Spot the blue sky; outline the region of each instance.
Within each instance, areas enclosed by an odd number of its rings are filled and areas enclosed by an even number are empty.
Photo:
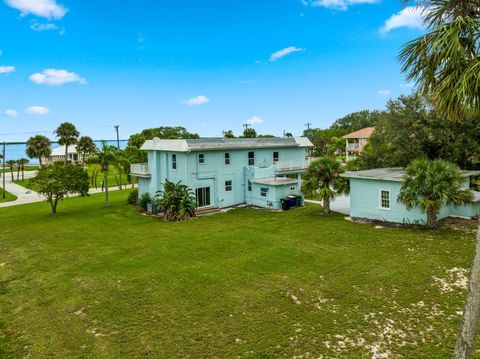
[[[258,132],[281,135],[284,130],[300,135],[308,121],[320,128],[326,128],[337,118],[362,109],[382,109],[389,98],[412,91],[406,84],[396,57],[401,45],[422,33],[421,22],[415,9],[402,7],[400,0],[245,0],[241,1],[201,0],[168,1],[164,0],[81,1],[63,0],[0,0],[0,140],[16,141],[28,139],[31,132],[44,131],[53,138],[50,132],[62,121],[74,122],[82,133],[97,139],[114,138],[113,125],[119,124],[122,138],[149,127],[182,125],[203,136],[220,136],[222,130],[230,129],[239,134],[248,120]]]

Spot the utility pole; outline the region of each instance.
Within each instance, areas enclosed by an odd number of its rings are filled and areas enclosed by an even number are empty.
[[[250,124],[246,123],[242,126],[246,128],[244,129],[247,130],[249,126],[252,126]]]
[[[4,200],[6,197],[6,192],[5,185],[6,187],[5,178],[5,154],[6,144],[4,140],[3,145],[3,157],[2,161],[3,161],[2,169],[2,173],[3,177],[2,176],[3,184],[3,192],[2,196]]]
[[[307,130],[310,130],[310,125],[311,127],[312,123],[308,122],[304,125],[307,127]]]
[[[114,128],[116,132],[117,144],[117,149],[120,149],[119,138],[119,125],[115,125]]]

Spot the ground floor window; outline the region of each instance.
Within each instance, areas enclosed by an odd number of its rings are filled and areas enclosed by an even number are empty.
[[[230,180],[226,181],[225,182],[225,191],[232,191],[232,181]]]
[[[391,205],[390,200],[390,191],[388,190],[380,190],[379,193],[379,205],[380,209],[385,209],[389,210],[391,208],[390,205]]]
[[[261,188],[260,195],[263,197],[267,197],[268,189],[269,188]]]

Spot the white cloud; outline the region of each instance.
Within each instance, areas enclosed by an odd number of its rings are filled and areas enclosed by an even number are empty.
[[[391,92],[389,89],[384,89],[379,91],[378,90],[378,94],[382,96],[389,96]]]
[[[53,30],[57,30],[58,28],[58,26],[52,23],[39,23],[35,22],[30,25],[30,28],[35,31],[42,31]]]
[[[375,4],[379,2],[379,0],[299,0],[306,6],[323,7],[325,8],[343,11],[347,11],[350,6],[364,4]]]
[[[251,125],[259,124],[264,122],[264,120],[259,117],[255,116],[252,117],[245,122],[246,124]]]
[[[10,117],[14,117],[18,116],[18,112],[12,109],[7,109],[4,111],[4,115]]]
[[[20,11],[22,17],[31,14],[50,19],[60,19],[64,17],[68,10],[61,4],[57,4],[56,0],[6,0],[7,5]]]
[[[0,74],[7,74],[12,72],[15,71],[15,67],[13,66],[0,66]]]
[[[48,108],[41,106],[30,106],[32,107],[28,107],[25,111],[25,113],[35,115],[44,115],[50,112],[51,110]]]
[[[209,101],[208,97],[201,95],[199,96],[193,97],[185,101],[183,101],[183,103],[189,106],[193,106],[205,104],[209,102]]]
[[[45,69],[42,73],[37,73],[33,74],[29,77],[31,81],[37,84],[43,84],[53,86],[59,86],[68,83],[76,82],[82,85],[88,83],[85,79],[81,77],[78,74],[65,70],[49,69]]]
[[[290,46],[281,50],[277,51],[271,55],[269,60],[272,62],[273,62],[283,57],[295,52],[304,51],[304,49],[295,47],[296,46]]]
[[[386,21],[384,25],[379,31],[383,33],[387,33],[395,29],[400,28],[404,28],[423,29],[426,27],[422,16],[424,8],[417,6],[410,6],[403,8],[400,12],[393,15],[388,19]]]

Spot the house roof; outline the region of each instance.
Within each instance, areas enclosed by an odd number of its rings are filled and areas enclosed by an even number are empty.
[[[296,179],[280,177],[269,177],[267,178],[261,178],[253,179],[252,178],[251,183],[264,185],[279,186],[295,184],[297,184],[298,181]]]
[[[65,145],[63,145],[52,149],[50,156],[64,156],[65,154]],[[76,145],[71,145],[69,146],[68,147],[68,153],[71,154],[77,154]]]
[[[380,169],[375,169],[356,171],[347,171],[340,176],[347,178],[370,179],[375,180],[392,181],[401,182],[405,174],[405,170],[402,168],[378,168]],[[480,174],[480,171],[470,171],[462,170],[461,173],[462,177],[468,177],[478,175]]]
[[[148,140],[142,145],[141,150],[152,150],[165,151],[184,152],[210,150],[239,149],[262,148],[293,147],[313,147],[313,144],[305,137],[296,137],[294,138],[236,138],[232,139],[222,138],[183,139],[162,139],[155,138],[152,140]]]
[[[352,139],[369,138],[374,131],[376,129],[373,127],[367,127],[354,132],[348,134],[343,136],[344,139]]]

